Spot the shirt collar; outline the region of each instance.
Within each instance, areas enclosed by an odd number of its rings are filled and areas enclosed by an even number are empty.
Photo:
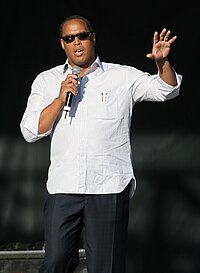
[[[96,70],[97,66],[98,67],[103,71],[104,71],[104,69],[101,61],[98,55],[95,60],[91,66],[90,70],[91,72],[95,70]],[[63,74],[65,74],[69,67],[70,69],[71,67],[68,62],[68,59],[67,59],[64,65],[63,70]]]

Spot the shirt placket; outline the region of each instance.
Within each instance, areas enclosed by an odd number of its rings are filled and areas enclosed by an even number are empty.
[[[79,192],[83,192],[84,193],[86,189],[86,175],[87,167],[86,169],[87,155],[87,123],[86,125],[87,109],[86,100],[82,100],[82,102],[80,105],[80,117],[79,136]],[[83,78],[80,84],[80,91],[79,91],[81,96],[85,94],[83,94],[84,79]]]

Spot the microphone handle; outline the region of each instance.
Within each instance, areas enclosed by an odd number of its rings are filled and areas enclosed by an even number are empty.
[[[74,96],[72,92],[67,92],[66,96],[66,100],[64,108],[64,111],[69,112],[71,109],[73,98]],[[75,76],[76,74],[78,78],[78,73],[77,75],[77,73],[73,73]],[[79,79],[77,78],[77,80]]]
[[[71,92],[67,92],[66,97],[66,102],[64,108],[65,111],[68,112],[71,110],[71,107],[73,99],[73,93]]]

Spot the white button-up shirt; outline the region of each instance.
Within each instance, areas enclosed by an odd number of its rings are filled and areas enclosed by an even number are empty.
[[[61,83],[72,70],[66,61],[65,65],[60,65],[39,74],[33,82],[31,91],[25,111],[20,124],[21,131],[26,141],[31,142],[36,141],[45,136],[50,135],[51,140],[50,159],[50,164],[48,173],[47,188],[50,193],[73,193],[104,194],[121,192],[131,180],[132,186],[130,196],[132,196],[135,189],[136,182],[133,169],[132,162],[130,139],[130,130],[133,106],[139,101],[162,101],[170,99],[178,95],[182,78],[182,76],[176,73],[177,82],[177,86],[174,87],[167,84],[157,75],[150,75],[130,66],[101,62],[98,56],[91,68],[79,82],[78,91],[78,95],[74,97],[70,113],[65,119],[65,113],[62,111],[50,131],[44,134],[38,134],[38,124],[41,111],[55,99],[59,94]]]

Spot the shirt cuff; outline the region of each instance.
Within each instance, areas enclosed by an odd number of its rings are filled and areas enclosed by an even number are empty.
[[[177,72],[173,69],[175,74],[177,83],[176,86],[171,86],[173,85],[168,84],[163,80],[161,78],[158,72],[158,81],[161,85],[166,86],[170,89],[169,90],[173,91],[175,89],[179,89],[181,84],[182,79],[182,75],[175,73]]]
[[[52,129],[51,129],[45,133],[41,134],[38,133],[39,118],[40,118],[41,111],[36,111],[34,112],[33,112],[22,121],[21,126],[22,131],[25,139],[29,142],[33,142],[37,140],[42,138],[43,137],[47,136],[51,133]]]

